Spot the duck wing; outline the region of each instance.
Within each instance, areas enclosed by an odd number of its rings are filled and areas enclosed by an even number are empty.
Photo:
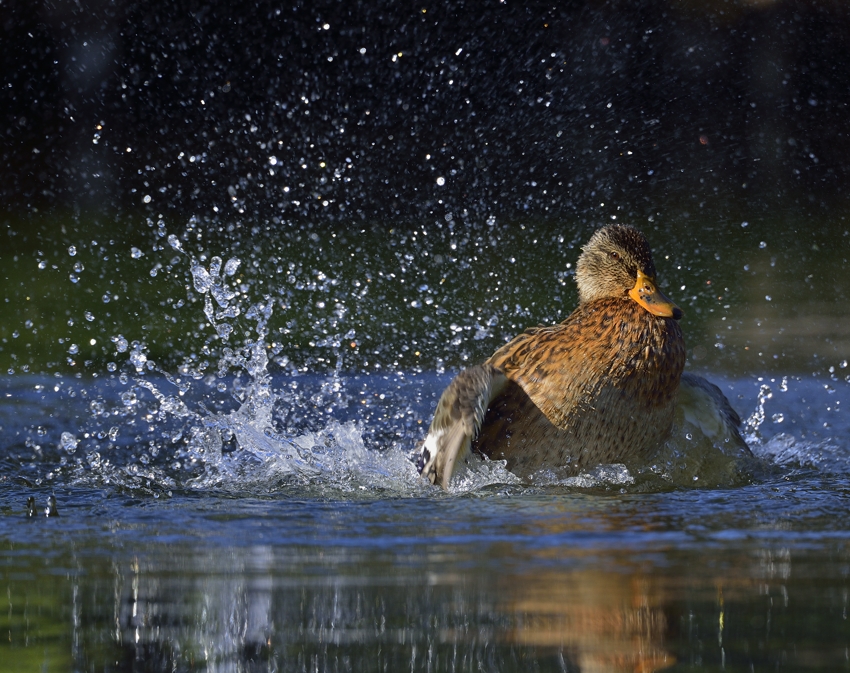
[[[678,409],[682,414],[685,421],[700,429],[704,436],[715,443],[729,442],[735,447],[745,450],[749,455],[750,451],[739,430],[741,419],[719,387],[700,376],[685,371],[681,378],[678,396]]]
[[[446,490],[458,462],[467,459],[471,443],[478,433],[488,407],[493,399],[501,392],[508,380],[500,370],[489,364],[482,364],[463,370],[452,381],[441,396],[426,438],[422,444],[418,463],[420,474],[425,475],[432,484],[438,484]]]

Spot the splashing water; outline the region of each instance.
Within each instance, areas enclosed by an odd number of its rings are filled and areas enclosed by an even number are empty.
[[[241,264],[238,258],[211,257],[208,268],[193,258],[190,266],[194,290],[204,297],[203,314],[223,345],[231,342],[239,317],[253,323],[253,338],[247,338],[241,346],[229,345],[222,348],[215,374],[205,374],[187,359],[175,375],[161,368],[146,355],[144,344],[134,340],[131,347],[122,335],[111,338],[118,352],[126,353],[132,375],[120,374],[120,407],[111,409],[103,398],[92,404],[94,415],[87,435],[101,440],[87,456],[87,465],[75,475],[81,483],[101,482],[155,492],[177,489],[265,492],[293,485],[329,488],[342,492],[375,491],[415,494],[429,488],[420,478],[409,455],[396,445],[378,450],[367,446],[361,421],[329,418],[323,428],[299,433],[285,430],[280,419],[291,407],[306,406],[334,395],[340,398],[342,360],[340,356],[330,381],[313,377],[275,390],[269,367],[268,323],[274,307],[270,297],[244,308],[244,296],[231,283]],[[121,460],[119,434],[137,431],[125,448],[126,459]],[[63,436],[62,447],[70,454],[78,443],[74,436]],[[124,418],[124,427],[105,426],[104,419]],[[184,251],[176,238],[168,238],[174,250]],[[230,391],[230,400],[220,395]]]
[[[170,369],[154,362],[144,342],[121,334],[110,337],[116,353],[127,360],[122,373],[112,376],[101,396],[91,402],[92,419],[78,433],[64,433],[59,447],[66,459],[77,461],[73,477],[80,483],[105,483],[155,494],[180,489],[265,493],[291,487],[318,488],[322,492],[362,493],[438,494],[418,476],[410,452],[423,430],[437,396],[448,381],[443,374],[348,375],[343,372],[343,343],[354,339],[354,330],[342,326],[343,307],[324,335],[309,345],[330,350],[334,356],[323,361],[333,365],[326,376],[287,366],[286,347],[270,339],[269,326],[276,300],[266,293],[259,301],[249,299],[250,290],[259,284],[240,284],[241,260],[235,256],[192,257],[176,235],[166,237],[170,247],[188,261],[190,302],[201,298],[204,323],[212,332],[200,354],[184,353],[182,363]],[[453,479],[449,494],[472,492],[495,486],[551,487],[633,491],[740,484],[749,478],[727,447],[699,444],[686,421],[678,421],[673,436],[650,466],[604,465],[577,476],[546,469],[523,483],[500,462],[471,459]],[[801,441],[786,432],[766,441],[763,436],[768,419],[786,429],[794,422],[789,411],[775,408],[772,387],[762,383],[754,411],[741,428],[756,456],[774,465],[826,469],[850,469],[838,448],[827,440]],[[271,376],[269,366],[282,363],[288,374]],[[780,396],[790,389],[785,378],[779,386]]]

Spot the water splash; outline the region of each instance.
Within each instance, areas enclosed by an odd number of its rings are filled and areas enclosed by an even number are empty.
[[[354,328],[343,319],[348,309],[341,300],[334,305],[333,316],[307,343],[330,354],[294,368],[288,360],[293,350],[271,338],[269,324],[275,307],[284,304],[280,294],[250,297],[251,291],[264,285],[241,278],[242,260],[236,256],[194,257],[186,237],[166,236],[170,249],[179,253],[168,268],[185,261],[189,305],[197,301],[209,335],[198,353],[184,353],[178,365],[157,364],[144,342],[118,333],[111,338],[117,360],[108,364],[110,388],[91,402],[92,420],[60,443],[65,459],[77,466],[75,478],[155,493],[179,489],[267,493],[294,486],[320,489],[321,493],[440,493],[420,480],[409,453],[446,381],[432,374],[433,389],[423,392],[425,375],[411,384],[414,376],[399,370],[390,375],[354,375],[345,373],[345,352],[358,346]],[[748,479],[734,450],[720,443],[700,443],[686,419],[678,419],[675,434],[648,466],[602,466],[576,476],[547,470],[523,483],[501,463],[472,459],[453,480],[449,494],[458,495],[499,485],[528,487],[551,486],[579,489],[655,490],[682,487],[730,486]],[[757,407],[744,424],[744,435],[759,457],[774,464],[836,466],[841,459],[828,442],[763,440],[767,419],[790,429],[795,420],[786,410],[768,409],[775,393],[765,383],[759,389]],[[496,317],[475,323],[480,331],[494,328]],[[327,374],[312,373],[312,364],[328,366]],[[783,378],[778,391],[788,391],[788,380]],[[304,291],[324,292],[320,283]],[[324,284],[325,274],[315,271],[316,278]],[[195,343],[204,335],[193,332]],[[280,367],[273,377],[270,368]]]
[[[773,393],[771,387],[763,383],[759,390],[756,409],[744,423],[745,438],[748,444],[756,444],[760,443],[762,439],[759,430],[764,423],[766,418],[766,413],[765,409],[767,402],[773,398]],[[782,387],[787,391],[787,380],[783,379]]]
[[[191,259],[192,289],[204,297],[203,314],[222,344],[214,373],[205,373],[188,358],[172,373],[147,357],[144,344],[119,335],[111,338],[117,352],[126,354],[128,369],[117,378],[123,388],[118,396],[120,407],[110,409],[105,398],[92,403],[94,412],[89,435],[101,440],[87,454],[85,468],[76,474],[78,481],[103,483],[156,493],[182,489],[264,493],[293,485],[318,487],[346,493],[366,491],[417,494],[428,488],[404,449],[391,445],[380,450],[367,446],[361,421],[335,419],[330,412],[346,406],[346,387],[342,381],[341,334],[328,338],[327,343],[337,354],[335,370],[312,387],[293,381],[277,390],[269,370],[271,347],[268,326],[275,305],[269,295],[251,305],[234,284],[241,260],[214,256],[206,267],[199,260]],[[320,429],[293,431],[281,420],[292,408],[312,406],[321,405],[326,421]],[[239,323],[239,334],[248,335],[240,346],[231,342]],[[133,438],[120,447],[119,435],[134,432]],[[168,237],[173,249],[184,252],[176,237]],[[117,416],[125,420],[122,429],[110,425]],[[67,452],[72,440],[65,437],[63,445]],[[114,448],[123,448],[124,460],[117,453]],[[253,325],[250,331],[242,329],[245,322]]]

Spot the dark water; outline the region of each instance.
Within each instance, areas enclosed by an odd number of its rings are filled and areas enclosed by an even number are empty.
[[[120,495],[58,493],[65,506],[59,519],[24,520],[19,512],[4,517],[4,575],[8,588],[6,662],[75,670],[376,670],[647,670],[673,664],[680,669],[779,670],[843,670],[847,667],[848,529],[839,522],[847,508],[847,478],[812,476],[722,492],[689,492],[648,496],[488,492],[457,499],[358,499],[177,497],[167,502],[147,502]]]

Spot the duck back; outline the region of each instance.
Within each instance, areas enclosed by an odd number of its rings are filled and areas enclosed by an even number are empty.
[[[673,421],[678,389],[685,361],[685,344],[677,320],[653,315],[627,297],[599,299],[582,304],[561,324],[530,329],[499,349],[487,362],[505,373],[508,383],[490,405],[472,449],[493,459],[506,459],[508,469],[523,476],[545,467],[557,466],[573,474],[589,465],[624,462],[644,458],[668,436]]]

